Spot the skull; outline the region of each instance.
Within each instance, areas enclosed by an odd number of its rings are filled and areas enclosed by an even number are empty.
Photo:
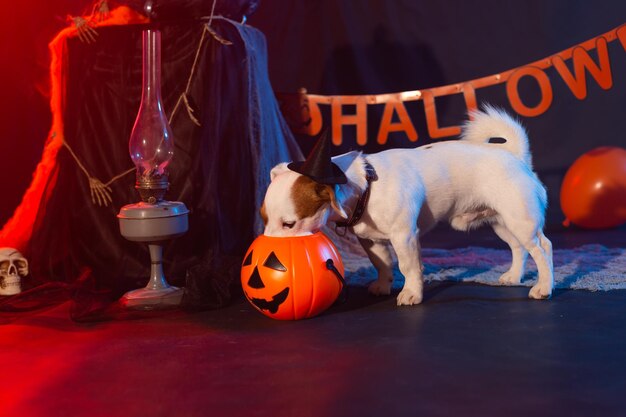
[[[0,248],[0,295],[14,295],[21,292],[21,279],[28,274],[28,262],[17,249],[9,248]]]

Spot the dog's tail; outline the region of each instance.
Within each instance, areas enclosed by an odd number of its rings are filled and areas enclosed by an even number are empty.
[[[463,127],[461,136],[461,140],[477,143],[493,144],[495,146],[501,147],[512,153],[530,166],[532,166],[532,160],[529,150],[528,137],[525,129],[520,123],[503,110],[487,105],[481,110],[475,110],[470,113],[471,119]]]

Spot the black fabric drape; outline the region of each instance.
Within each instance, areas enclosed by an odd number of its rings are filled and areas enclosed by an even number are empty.
[[[213,19],[213,29],[232,44],[227,46],[208,34],[200,53],[188,98],[201,127],[193,123],[185,106],[181,106],[171,121],[175,143],[175,155],[169,167],[171,187],[165,198],[184,202],[190,209],[188,233],[164,246],[164,267],[169,283],[186,287],[183,305],[190,309],[215,308],[227,303],[237,285],[242,255],[258,232],[258,197],[269,181],[269,167],[279,162],[301,157],[299,150],[278,111],[266,73],[266,53],[263,35],[254,29],[225,19]],[[78,320],[111,315],[111,306],[107,304],[128,290],[143,286],[147,282],[150,264],[147,246],[125,240],[120,234],[116,216],[122,206],[140,200],[134,188],[134,171],[111,184],[113,204],[103,208],[92,202],[88,180],[67,149],[61,149],[46,192],[49,197],[40,209],[27,252],[31,263],[31,274],[35,283],[59,281],[78,304],[73,310]],[[96,44],[83,44],[77,39],[68,39],[66,75],[65,139],[90,174],[104,183],[133,166],[128,153],[128,140],[139,104],[141,89],[141,26],[102,27]],[[162,91],[166,113],[170,116],[178,98],[185,89],[203,31],[203,22],[162,26]]]

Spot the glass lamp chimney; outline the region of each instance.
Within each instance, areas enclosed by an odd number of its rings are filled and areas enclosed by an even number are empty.
[[[168,178],[166,169],[173,156],[174,150],[173,135],[163,108],[161,93],[161,35],[160,31],[152,29],[143,30],[143,81],[141,103],[129,141],[129,150],[131,158],[137,168],[136,177],[136,188],[144,202],[154,204],[162,200],[168,187]]]

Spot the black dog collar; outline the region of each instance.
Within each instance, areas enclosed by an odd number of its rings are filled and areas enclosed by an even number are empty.
[[[365,208],[369,199],[370,191],[370,184],[378,179],[376,172],[372,165],[365,159],[364,162],[365,167],[367,184],[365,189],[358,200],[355,208],[352,213],[351,218],[347,221],[342,221],[336,222],[335,229],[336,233],[341,236],[345,236],[347,228],[352,227],[359,222],[365,210]],[[344,229],[340,234],[339,229]]]

